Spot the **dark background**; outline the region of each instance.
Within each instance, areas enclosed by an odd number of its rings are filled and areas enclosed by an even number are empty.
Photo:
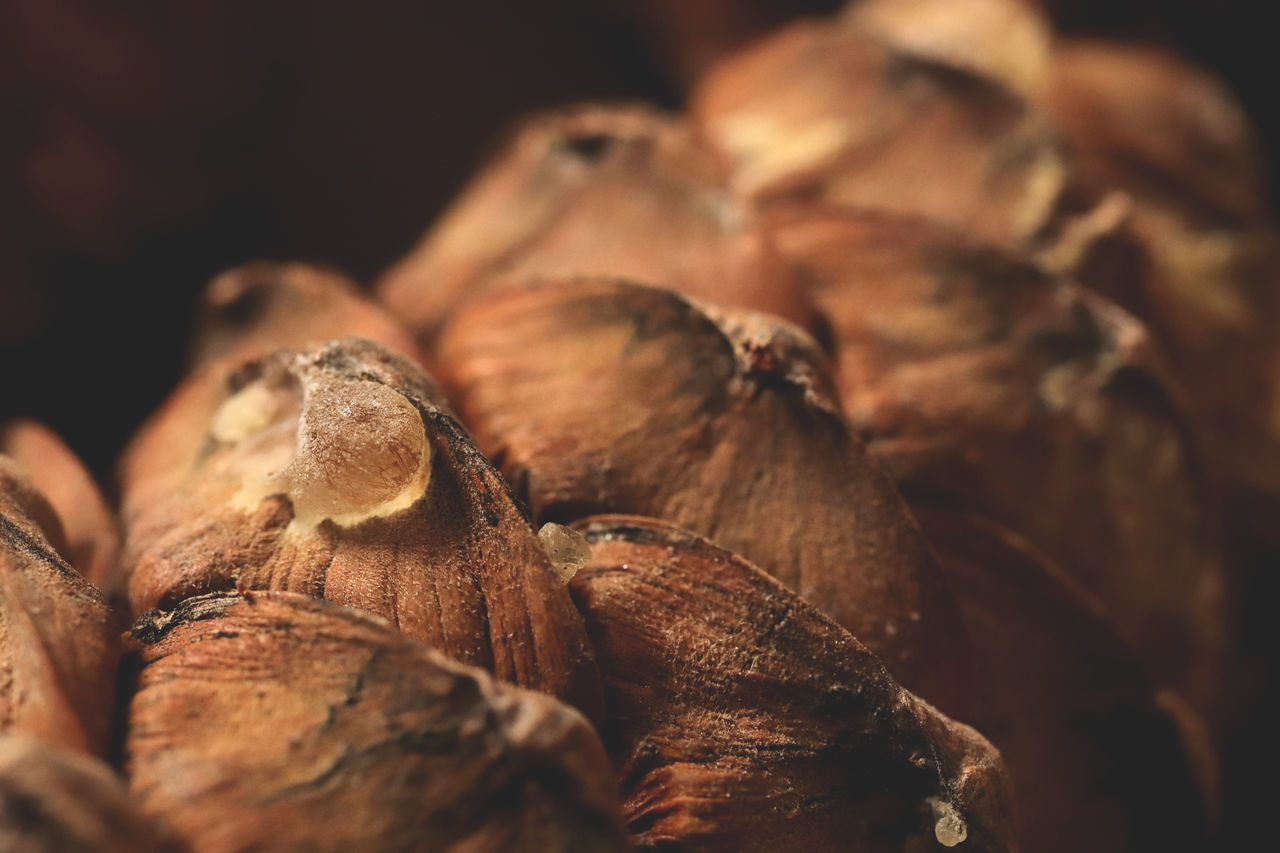
[[[113,459],[128,436],[181,376],[192,305],[203,284],[218,270],[258,257],[319,260],[338,266],[365,282],[407,249],[520,113],[586,98],[643,99],[677,108],[687,77],[708,57],[792,15],[838,7],[828,0],[561,0],[557,2],[341,3],[330,0],[115,0],[0,0],[0,419],[21,414],[39,417],[65,437],[109,488]],[[1049,2],[1063,31],[1133,37],[1168,45],[1217,72],[1238,95],[1256,124],[1269,162],[1280,162],[1280,100],[1274,93],[1280,61],[1258,4],[1243,0],[1184,2]],[[1278,708],[1273,692],[1266,692],[1233,737],[1226,754],[1226,849],[1235,849],[1268,824],[1277,794],[1274,783],[1253,783],[1252,770],[1272,778],[1277,739],[1266,734]],[[1273,563],[1262,563],[1242,615],[1247,644],[1268,645],[1277,584]]]

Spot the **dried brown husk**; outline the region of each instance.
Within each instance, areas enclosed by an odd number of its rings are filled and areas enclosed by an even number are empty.
[[[960,605],[974,650],[972,702],[966,719],[992,741],[1004,758],[1013,786],[1023,849],[1046,852],[1208,849],[1210,815],[1215,798],[1213,749],[1192,711],[1184,710],[1176,718],[1136,657],[1083,589],[1018,536],[978,516],[915,506],[915,510]]]
[[[95,758],[20,735],[0,734],[0,849],[22,853],[180,853],[184,848],[153,821],[143,816],[131,798],[124,783],[107,764]]]
[[[1214,507],[1185,428],[1144,328],[1130,315],[1067,281],[1047,276],[1030,262],[933,223],[876,214],[806,208],[777,217],[779,246],[813,284],[815,300],[826,314],[836,343],[840,395],[853,424],[894,476],[909,501],[973,509],[1030,540],[1102,600],[1127,641],[1136,645],[1159,680],[1187,690],[1203,710],[1217,702],[1224,628],[1222,560]]]
[[[594,716],[599,706],[599,680],[582,624],[526,517],[505,484],[454,419],[437,405],[435,389],[412,363],[371,342],[347,338],[309,351],[284,350],[251,362],[217,389],[213,414],[196,425],[187,409],[189,388],[179,389],[131,448],[122,488],[130,598],[135,614],[205,592],[238,588],[288,590],[361,608],[391,620],[404,633],[466,663],[490,669],[500,679],[561,696]],[[157,473],[150,454],[182,463]],[[206,378],[198,375],[191,380],[203,395]],[[155,435],[164,435],[177,446],[157,445]],[[174,424],[191,430],[182,436]]]
[[[619,9],[644,37],[660,71],[680,89],[684,89],[724,55],[765,34],[782,23],[801,14],[840,7],[842,0],[701,0],[693,4],[682,0],[608,0],[608,5]]]
[[[1102,185],[1118,187],[1145,204],[1175,209],[1192,220],[1218,217],[1257,221],[1265,217],[1264,172],[1257,139],[1245,113],[1226,87],[1209,73],[1155,46],[1093,39],[1068,38],[1057,41],[1052,56],[1050,84],[1039,99],[1044,110],[1070,138],[1075,165]]]
[[[1154,47],[1092,40],[1065,40],[1055,50],[1052,83],[1044,95],[1044,108],[1067,133],[1075,148],[1074,169],[1096,186],[1122,193],[1129,199],[1129,215],[1099,237],[1112,243],[1125,242],[1143,254],[1143,264],[1118,265],[1109,257],[1100,262],[1090,244],[1071,257],[1083,281],[1109,295],[1129,281],[1139,282],[1139,299],[1123,300],[1150,325],[1187,390],[1193,413],[1218,467],[1225,471],[1232,487],[1271,496],[1259,528],[1271,527],[1271,516],[1280,504],[1280,294],[1280,246],[1261,191],[1265,184],[1256,138],[1244,113],[1222,84],[1206,73]]]
[[[384,307],[363,295],[355,283],[337,270],[305,263],[282,263],[258,261],[227,270],[209,282],[198,307],[191,349],[192,366],[227,358],[245,361],[282,348],[311,348],[337,338],[358,337],[373,340],[407,357],[417,358],[417,347],[411,335]]]
[[[774,313],[803,324],[811,320],[808,304],[749,211],[728,193],[721,165],[697,144],[683,121],[646,108],[586,105],[535,118],[521,126],[505,149],[467,188],[409,254],[386,273],[379,284],[380,297],[426,342],[431,342],[448,313],[472,294],[507,276],[611,275],[650,281],[715,302]]]
[[[1000,80],[1016,92],[1028,93],[1043,85],[1049,64],[1050,24],[1038,0],[858,0],[846,4],[838,0],[700,0],[694,4],[677,0],[612,0],[637,25],[658,55],[660,68],[682,88],[696,81],[721,59],[796,17],[832,13],[844,6],[843,22],[890,41],[901,49]]]
[[[808,335],[773,318],[701,306],[674,292],[611,279],[590,278],[507,287],[476,300],[459,312],[441,336],[439,349],[462,416],[541,520],[565,521],[595,512],[625,512],[669,519],[749,558],[827,613],[879,654],[902,684],[950,710],[960,702],[964,649],[954,608],[929,549],[899,494],[839,413],[823,354]]]
[[[878,3],[864,11],[856,3],[842,19],[797,22],[719,64],[697,87],[691,97],[691,119],[702,137],[731,164],[731,183],[736,192],[760,205],[797,197],[924,216],[966,226],[999,245],[1022,245],[1048,225],[1069,179],[1058,135],[1021,95],[980,66],[998,56],[937,21],[924,28],[910,21],[909,8]],[[1020,50],[997,32],[983,37],[1017,54]],[[1010,59],[1007,75],[1010,79],[1035,72],[1016,70],[1023,59]],[[964,57],[983,59],[976,67]]]
[[[48,427],[34,419],[21,418],[0,425],[0,452],[12,458],[21,466],[36,488],[57,513],[64,545],[57,548],[79,573],[112,597],[122,589],[119,561],[120,536],[115,515],[92,476],[72,450]]]
[[[19,733],[70,749],[96,753],[104,752],[111,720],[116,666],[120,657],[119,630],[100,591],[82,577],[55,551],[41,524],[52,526],[55,540],[62,540],[56,515],[13,459],[0,455],[0,734]]]
[[[859,0],[848,4],[842,15],[842,23],[889,43],[898,51],[919,56],[996,81],[1022,96],[1033,96],[1043,89],[1050,72],[1053,35],[1050,22],[1037,0]]]
[[[610,717],[604,736],[622,781],[623,813],[639,843],[659,849],[716,850],[932,850],[963,822],[964,850],[1013,850],[1010,793],[998,752],[971,728],[955,723],[898,685],[878,659],[851,635],[747,561],[667,522],[631,516],[602,516],[578,522],[593,552],[591,561],[570,583],[600,656]]]
[[[293,593],[215,594],[187,600],[172,612],[147,614],[131,631],[130,661],[137,673],[123,749],[131,789],[144,811],[166,820],[195,852],[299,850],[601,851],[627,849],[608,760],[594,731],[580,714],[548,697],[500,685],[482,671],[451,662],[438,652],[408,640],[380,619]]]

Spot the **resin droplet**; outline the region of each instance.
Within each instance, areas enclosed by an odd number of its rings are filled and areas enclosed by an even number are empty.
[[[225,444],[236,444],[261,433],[291,414],[296,417],[297,409],[296,400],[297,388],[274,387],[266,381],[257,381],[248,385],[227,399],[215,413],[211,427],[211,434],[214,439]]]
[[[230,446],[231,451],[223,463],[225,471],[241,482],[247,500],[255,502],[275,489],[273,479],[293,459],[302,404],[302,388],[295,377],[283,373],[255,380],[225,400],[214,415],[209,435],[221,444]]]
[[[422,493],[429,475],[430,448],[421,415],[407,399],[389,387],[377,383],[318,380],[307,384],[303,411],[298,428],[296,454],[283,475],[299,521],[316,521],[326,518],[349,524],[374,513],[401,509]]]
[[[955,847],[967,839],[967,826],[962,816],[951,803],[936,798],[929,801],[932,808],[935,824],[934,831],[937,841],[945,847]]]
[[[590,547],[584,538],[577,531],[556,523],[546,523],[537,533],[543,548],[550,560],[553,568],[562,581],[568,583],[573,577],[589,560],[591,556]]]

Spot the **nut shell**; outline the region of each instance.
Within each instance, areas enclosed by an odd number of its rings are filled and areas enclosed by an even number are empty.
[[[360,608],[388,619],[409,637],[429,643],[458,660],[491,670],[498,678],[561,696],[594,717],[599,708],[599,681],[581,622],[520,506],[459,425],[433,401],[434,389],[415,366],[371,342],[347,339],[307,352],[282,351],[253,362],[220,389],[221,405],[185,443],[185,465],[161,482],[125,480],[126,563],[135,613],[206,592],[238,588],[289,590]],[[167,431],[166,420],[189,421],[187,389],[179,389],[151,431]],[[135,468],[148,468],[147,453],[177,454],[144,441],[134,445]]]
[[[100,754],[105,750],[112,714],[116,668],[120,655],[119,630],[101,591],[81,577],[55,550],[36,519],[48,515],[56,525],[56,517],[13,460],[0,455],[0,734],[19,733],[70,749]],[[44,513],[29,513],[31,506],[44,507]]]
[[[1020,538],[979,516],[916,507],[916,512],[961,607],[967,635],[973,644],[972,697],[966,721],[990,738],[1004,758],[1013,786],[1023,849],[1048,852],[1208,849],[1215,793],[1211,781],[1215,760],[1201,722],[1188,708],[1171,715],[1163,693],[1090,596],[1078,584]]]
[[[508,288],[478,299],[459,313],[442,336],[439,350],[456,392],[454,398],[481,445],[525,496],[538,519],[566,521],[594,512],[628,512],[669,519],[749,558],[835,619],[875,651],[903,684],[949,709],[961,702],[964,647],[954,608],[926,544],[900,496],[838,411],[823,354],[805,333],[770,317],[711,308],[668,291],[607,279],[582,279]]]
[[[774,313],[804,325],[813,318],[798,282],[792,277],[750,212],[727,191],[722,165],[698,144],[683,121],[648,109],[585,105],[538,117],[521,126],[503,153],[474,180],[412,252],[386,273],[379,284],[379,295],[429,344],[450,312],[468,297],[509,278],[603,275],[649,281],[714,302]]]
[[[641,845],[695,850],[847,850],[938,850],[964,840],[963,850],[1013,850],[1010,793],[998,752],[976,732],[947,718],[899,686],[876,657],[849,634],[747,561],[664,522],[625,515],[581,520],[577,525],[593,548],[592,560],[570,583],[600,655],[610,715],[605,737],[621,776],[624,814]]]
[[[691,95],[691,120],[702,138],[731,164],[731,184],[737,192],[761,205],[798,197],[835,204],[917,215],[969,228],[998,245],[1023,245],[1050,221],[1069,178],[1058,134],[1024,99],[997,80],[954,63],[952,54],[930,55],[887,29],[863,24],[859,3],[841,20],[796,22],[722,62],[706,76]],[[969,39],[958,42],[971,50]]]
[[[1160,681],[1183,688],[1205,711],[1218,704],[1225,629],[1225,584],[1213,494],[1179,405],[1144,327],[1130,315],[1066,280],[1050,277],[1019,255],[996,250],[964,233],[909,218],[808,208],[777,217],[779,245],[814,285],[814,297],[830,321],[837,352],[839,392],[853,424],[896,479],[909,502],[976,511],[1032,542],[1096,596]]]
[[[376,850],[387,851],[624,850],[628,848],[618,820],[616,795],[606,756],[589,724],[576,712],[551,698],[499,685],[481,671],[453,663],[437,652],[408,640],[379,618],[290,593],[215,594],[187,600],[172,612],[148,614],[131,631],[131,665],[137,668],[137,688],[130,702],[124,752],[131,790],[144,810],[168,821],[196,853],[241,850]]]
[[[213,278],[202,296],[198,309],[191,350],[192,366],[226,358],[242,362],[282,348],[312,348],[335,338],[356,337],[377,341],[392,350],[415,359],[419,353],[412,337],[383,306],[362,295],[356,283],[334,269],[303,263],[281,263],[258,261],[230,269]]]
[[[1074,142],[1073,168],[1094,185],[1114,190],[1129,199],[1129,215],[1104,237],[1141,254],[1140,264],[1117,265],[1114,257],[1089,253],[1077,262],[1077,272],[1086,284],[1124,303],[1148,323],[1186,389],[1191,411],[1217,469],[1225,474],[1233,501],[1230,514],[1276,542],[1272,519],[1280,501],[1280,298],[1280,244],[1262,190],[1266,183],[1255,134],[1243,109],[1213,76],[1153,47],[1071,38],[1055,48],[1052,83],[1042,98],[1043,106]],[[1122,289],[1137,283],[1138,299],[1126,298]]]
[[[122,780],[102,761],[21,735],[0,734],[0,849],[25,853],[181,853],[185,848],[139,811]]]
[[[113,598],[122,591],[123,582],[119,563],[120,535],[115,515],[93,478],[73,451],[47,426],[31,419],[19,419],[0,425],[0,452],[14,459],[23,469],[57,514],[61,533],[51,533],[47,523],[44,530],[55,542],[60,535],[66,545],[59,550],[79,573]]]

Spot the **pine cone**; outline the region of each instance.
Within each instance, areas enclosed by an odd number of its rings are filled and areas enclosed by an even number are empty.
[[[0,846],[34,850],[521,850],[1106,851],[1204,848],[1214,843],[1218,741],[1238,710],[1231,542],[1280,504],[1274,233],[1256,187],[1260,167],[1244,116],[1209,79],[1163,53],[1055,38],[1038,5],[1022,0],[865,0],[829,19],[795,22],[734,53],[683,33],[684,71],[706,67],[681,115],[642,106],[582,104],[529,118],[370,295],[336,271],[299,263],[252,263],[215,277],[202,300],[186,376],[120,456],[117,509],[53,433],[29,420],[0,429]]]

